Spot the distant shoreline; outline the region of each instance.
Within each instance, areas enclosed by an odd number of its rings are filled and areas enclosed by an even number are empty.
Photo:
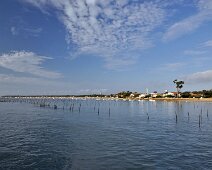
[[[212,98],[140,98],[142,99],[134,98],[123,98],[105,97],[89,97],[71,96],[11,96],[3,97],[2,95],[1,99],[10,99],[8,98],[15,99],[21,98],[24,99],[80,99],[84,100],[88,99],[103,100],[115,100],[132,101],[147,101],[145,100],[154,101],[161,101],[174,102],[178,101],[191,102],[212,102]]]
[[[212,102],[212,98],[152,98],[152,100],[163,101],[171,101],[169,102],[174,101],[185,101],[188,102],[186,101],[191,102]]]

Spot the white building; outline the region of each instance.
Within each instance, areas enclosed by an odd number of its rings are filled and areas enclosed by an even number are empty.
[[[146,94],[143,94],[143,93],[139,95],[139,98],[145,98],[146,96]]]
[[[172,96],[173,97],[177,97],[177,92],[167,92],[163,94],[163,97]]]
[[[150,93],[150,94],[152,98],[156,98],[158,95],[157,91],[152,92],[154,93]]]

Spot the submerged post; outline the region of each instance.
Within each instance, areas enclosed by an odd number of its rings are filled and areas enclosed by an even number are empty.
[[[189,121],[189,117],[190,115],[188,111],[188,113],[188,123]]]
[[[73,102],[72,111],[73,112],[74,107],[74,103]]]

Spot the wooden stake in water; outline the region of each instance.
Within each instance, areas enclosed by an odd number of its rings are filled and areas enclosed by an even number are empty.
[[[149,119],[149,114],[147,113],[146,113],[148,121]]]
[[[208,109],[207,111],[207,119],[208,117]]]
[[[99,107],[98,109],[98,116],[99,114]]]
[[[178,118],[176,113],[175,111],[176,117],[176,124],[178,120]]]
[[[200,114],[199,117],[199,129],[200,127],[200,122],[201,124],[200,119]]]
[[[72,107],[72,113],[74,109],[74,103]]]
[[[190,115],[188,111],[188,113],[188,123],[189,121],[189,117]]]

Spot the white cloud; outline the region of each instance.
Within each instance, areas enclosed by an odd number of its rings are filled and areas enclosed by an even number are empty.
[[[71,0],[24,0],[27,2],[43,10],[51,6],[59,13],[59,19],[66,27],[68,34],[68,42],[77,47],[77,52],[72,56],[78,56],[82,54],[92,54],[103,58],[106,62],[106,66],[113,66],[107,68],[114,68],[116,64],[118,67],[122,65],[126,66],[135,62],[134,59],[137,57],[131,56],[126,56],[126,51],[136,51],[148,48],[151,44],[151,36],[152,31],[162,24],[165,18],[165,10],[161,7],[157,1],[145,1],[143,2],[139,1],[121,0],[117,1],[113,0],[77,0],[79,1]],[[134,55],[138,55],[135,52]]]
[[[27,32],[29,35],[34,36],[39,36],[39,34],[44,30],[41,28],[22,28],[25,33]]]
[[[21,34],[25,36],[32,36],[36,37],[39,36],[42,31],[42,28],[25,28],[12,26],[11,28],[11,32],[13,35],[17,35]]]
[[[40,66],[46,60],[51,58],[43,56],[40,56],[32,52],[20,51],[15,51],[9,53],[0,55],[0,66],[4,68],[9,69],[13,71],[22,73],[26,73],[37,76],[41,77],[50,78],[58,78],[62,76],[59,73],[50,71],[47,70]]]
[[[174,24],[170,27],[164,35],[163,38],[164,41],[169,41],[180,37],[195,30],[201,26],[204,22],[212,20],[212,5],[211,0],[199,0],[197,6],[199,10],[198,13],[185,19]]]
[[[206,70],[208,71],[199,72],[189,75],[184,78],[186,83],[195,84],[202,84],[212,82],[212,70]]]
[[[200,11],[211,10],[212,10],[212,1],[210,0],[199,0],[197,4],[197,8],[198,7]]]
[[[18,29],[17,31],[16,27],[12,26],[11,29],[11,33],[14,35],[18,35]]]
[[[16,26],[12,26],[10,29],[10,30],[12,34],[13,35],[17,35],[21,34],[23,37],[23,35],[26,36],[31,36],[36,37],[40,35],[40,33],[44,30],[41,28],[36,28],[26,27],[22,25],[18,25]]]
[[[204,43],[203,44],[204,47],[212,47],[212,40],[208,40],[210,41],[207,41]]]

